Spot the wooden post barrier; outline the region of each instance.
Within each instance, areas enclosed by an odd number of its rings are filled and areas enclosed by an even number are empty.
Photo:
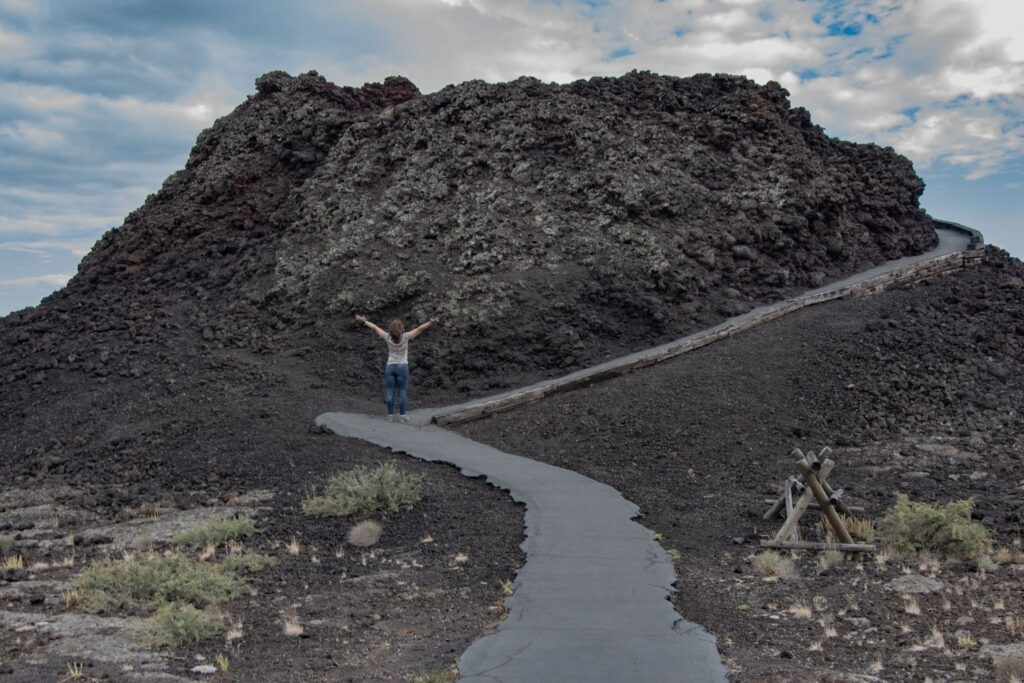
[[[797,461],[797,465],[818,502],[826,518],[841,541],[847,544],[853,544],[853,540],[838,514],[830,502],[828,497],[811,466],[806,460]]]
[[[847,529],[837,509],[845,511],[849,508],[841,503],[842,489],[835,490],[826,482],[836,463],[829,457],[831,449],[825,447],[816,456],[812,451],[805,455],[800,449],[794,449],[793,454],[800,455],[795,467],[800,472],[798,477],[788,477],[784,484],[781,494],[764,516],[766,520],[772,519],[784,509],[787,517],[774,539],[760,541],[763,547],[782,549],[838,550],[845,552],[870,552],[876,550],[873,544],[855,542]],[[839,542],[824,542],[804,541],[799,538],[799,521],[810,506],[815,501]],[[801,494],[794,503],[793,498],[794,489]]]

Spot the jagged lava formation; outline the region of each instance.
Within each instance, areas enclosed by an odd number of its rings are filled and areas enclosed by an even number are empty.
[[[354,89],[335,86],[314,72],[295,77],[274,71],[256,80],[257,93],[200,135],[185,168],[97,243],[67,287],[33,310],[7,317],[2,332],[30,345],[33,354],[4,354],[6,382],[57,368],[130,376],[139,372],[139,345],[173,346],[169,339],[186,337],[192,345],[269,352],[297,350],[333,371],[331,380],[375,396],[379,383],[375,341],[350,320],[357,311],[376,319],[442,317],[445,329],[416,351],[417,388],[438,396],[494,388],[565,371],[687,332],[842,274],[930,247],[936,238],[918,200],[924,186],[908,161],[890,150],[827,137],[802,108],[791,108],[784,88],[733,76],[664,77],[643,72],[554,86],[527,77],[502,85],[473,81],[425,96],[403,77]],[[128,332],[134,347],[110,361],[97,357],[97,335],[117,347]],[[53,356],[52,366],[28,357]]]

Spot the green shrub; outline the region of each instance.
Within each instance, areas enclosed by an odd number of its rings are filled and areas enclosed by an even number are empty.
[[[116,560],[110,559],[93,563],[76,581],[84,606],[91,611],[108,611],[126,609],[134,611],[152,611],[167,603],[176,602],[189,603],[197,607],[216,605],[249,592],[246,583],[220,565],[199,562],[179,554],[164,555],[147,553]]]
[[[458,674],[453,670],[446,668],[438,668],[428,673],[420,675],[415,678],[415,683],[455,683],[458,679]]]
[[[250,517],[242,516],[238,517],[214,520],[203,526],[194,528],[176,536],[173,540],[174,545],[189,546],[200,546],[208,544],[219,546],[229,541],[242,539],[258,533],[255,523]]]
[[[263,554],[250,551],[245,552],[229,554],[221,561],[220,565],[226,570],[236,574],[245,573],[255,573],[261,571],[266,568],[276,565],[278,561],[276,558]]]
[[[324,495],[306,498],[301,505],[305,514],[323,516],[345,516],[353,514],[380,511],[396,511],[402,507],[414,505],[421,498],[422,475],[401,473],[392,463],[384,463],[373,469],[361,466],[333,475],[328,481]]]
[[[911,502],[906,495],[896,493],[896,504],[874,523],[877,536],[886,541],[898,552],[912,553],[924,550],[941,555],[963,559],[978,559],[990,548],[990,534],[984,526],[972,520],[973,499],[953,501],[944,506],[940,506],[922,502]]]
[[[179,603],[169,603],[161,606],[149,622],[149,631],[152,642],[158,646],[176,647],[219,635],[224,629],[219,615],[208,611],[200,610],[189,604]]]

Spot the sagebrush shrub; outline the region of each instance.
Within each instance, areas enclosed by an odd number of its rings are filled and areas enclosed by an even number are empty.
[[[218,614],[198,609],[188,603],[168,603],[160,607],[149,623],[149,632],[151,641],[158,646],[176,647],[218,635],[224,630],[222,621]]]
[[[259,532],[252,518],[245,516],[214,520],[200,527],[196,527],[176,536],[172,542],[177,545],[199,546],[211,543],[217,547],[229,541],[243,539]]]
[[[420,501],[423,475],[401,472],[392,463],[383,463],[372,469],[360,465],[334,475],[328,480],[324,495],[304,499],[302,507],[306,514],[324,516],[341,516],[380,511],[396,511],[403,507],[410,506]]]
[[[922,502],[911,502],[905,494],[896,493],[896,504],[875,522],[876,535],[887,542],[899,552],[906,553],[929,551],[941,555],[963,559],[978,559],[989,549],[991,542],[989,531],[981,524],[972,520],[973,499],[953,501],[943,506]]]
[[[162,555],[151,552],[121,559],[111,559],[94,562],[75,582],[81,593],[83,606],[92,611],[107,611],[125,609],[136,611],[152,611],[167,603],[180,602],[202,607],[219,604],[248,593],[248,585],[232,573],[216,564],[198,562],[180,554]]]

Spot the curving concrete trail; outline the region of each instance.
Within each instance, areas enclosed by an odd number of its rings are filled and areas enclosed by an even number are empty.
[[[413,426],[388,422],[381,417],[346,413],[324,413],[315,422],[345,437],[357,438],[424,460],[451,463],[469,477],[484,475],[491,484],[508,490],[515,500],[526,504],[526,565],[517,573],[507,619],[494,633],[473,643],[458,661],[462,680],[476,682],[568,683],[633,682],[716,682],[728,679],[713,636],[700,626],[686,621],[675,612],[669,598],[676,578],[672,562],[651,531],[632,521],[640,510],[613,488],[570,471],[500,451],[430,424],[431,420],[517,395],[515,391],[469,404],[416,411]],[[531,401],[553,390],[566,390],[672,357],[804,306],[856,293],[867,293],[915,274],[922,277],[943,271],[926,269],[950,263],[960,254],[970,254],[973,243],[964,232],[939,229],[940,243],[932,252],[893,261],[794,298],[752,311],[703,332],[525,389]]]
[[[526,565],[517,573],[513,595],[507,599],[508,617],[495,633],[474,642],[458,661],[462,681],[519,682],[725,681],[726,676],[712,635],[676,614],[669,599],[675,577],[672,562],[651,531],[631,520],[640,510],[611,487],[565,469],[509,454],[431,425],[412,428],[376,417],[346,413],[327,413],[316,422],[344,436],[362,439],[424,460],[451,463],[469,477],[484,475],[491,484],[509,490],[515,500],[526,504]]]

